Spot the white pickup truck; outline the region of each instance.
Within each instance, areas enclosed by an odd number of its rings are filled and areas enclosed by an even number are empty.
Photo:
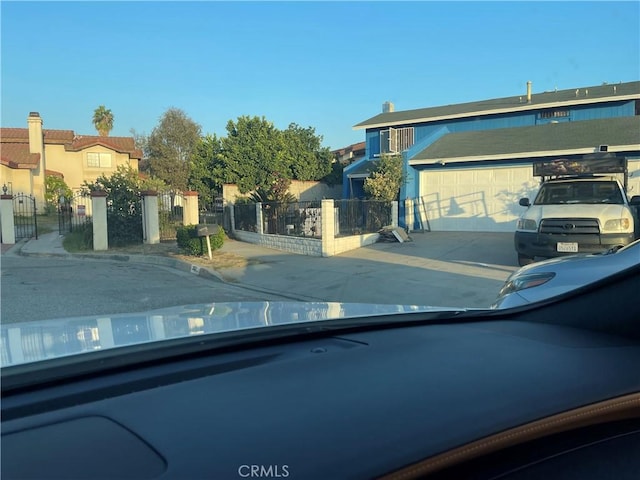
[[[629,201],[623,188],[617,178],[604,176],[578,176],[549,180],[543,183],[532,204],[528,198],[521,198],[519,204],[528,208],[518,220],[514,240],[520,266],[532,263],[535,257],[551,257],[579,253],[596,253],[617,246],[627,245],[635,239],[636,205],[640,205],[640,196],[635,196]]]

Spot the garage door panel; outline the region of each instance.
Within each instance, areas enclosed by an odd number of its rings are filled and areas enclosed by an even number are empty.
[[[524,209],[518,205],[518,200],[524,196],[532,197],[539,185],[538,180],[532,176],[532,166],[527,166],[473,169],[449,169],[424,171],[420,173],[420,195],[424,203],[424,209],[432,230],[449,231],[515,231],[515,222]],[[426,224],[426,217],[421,221]]]

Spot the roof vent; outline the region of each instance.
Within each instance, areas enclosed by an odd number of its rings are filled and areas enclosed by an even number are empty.
[[[394,105],[392,102],[388,101],[387,101],[383,103],[382,110],[383,113],[387,113],[394,112]]]
[[[29,115],[29,117],[38,117],[38,118],[40,117],[39,112],[30,112]]]
[[[598,150],[600,152],[608,152],[609,145],[599,145]]]

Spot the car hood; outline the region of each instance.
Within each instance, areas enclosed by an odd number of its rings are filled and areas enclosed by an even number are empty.
[[[0,326],[2,345],[2,367],[107,349],[113,349],[130,345],[158,342],[177,338],[237,331],[240,338],[244,330],[278,325],[307,323],[328,320],[345,319],[417,312],[459,312],[463,309],[408,305],[339,303],[330,302],[237,302],[188,305],[137,313],[80,317],[16,323],[4,323]]]

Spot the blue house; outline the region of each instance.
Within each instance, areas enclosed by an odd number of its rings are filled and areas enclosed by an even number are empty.
[[[538,161],[560,159],[581,160],[599,151],[626,158],[629,169],[625,178],[630,196],[640,194],[640,82],[609,84],[533,94],[531,82],[527,82],[527,92],[519,96],[396,112],[390,101],[384,104],[382,113],[355,125],[354,129],[365,129],[366,154],[361,160],[344,169],[343,194],[344,198],[362,198],[364,181],[375,169],[377,159],[383,154],[402,154],[406,181],[400,192],[401,224],[412,229],[428,229],[444,231],[512,231],[522,208],[518,204],[518,198],[535,194],[541,180],[533,175],[533,164]]]

